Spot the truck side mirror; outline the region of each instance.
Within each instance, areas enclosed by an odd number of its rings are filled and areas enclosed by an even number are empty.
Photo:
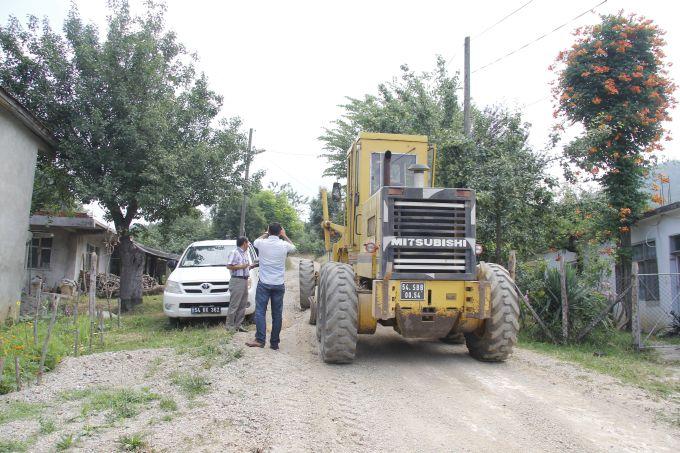
[[[174,270],[177,266],[177,261],[175,260],[168,260],[167,265],[171,270]]]
[[[341,186],[339,182],[334,182],[332,188],[332,200],[337,202],[341,200]]]

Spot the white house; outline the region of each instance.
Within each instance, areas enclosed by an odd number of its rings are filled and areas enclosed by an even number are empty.
[[[25,245],[28,239],[28,228],[34,177],[38,152],[50,152],[56,145],[56,141],[44,125],[4,89],[0,86],[0,246],[0,323],[10,316],[16,316],[19,311],[19,303],[23,282],[26,253]]]
[[[633,247],[633,260],[638,263],[640,277],[639,282],[639,305],[641,326],[644,331],[657,330],[671,322],[670,311],[680,312],[680,202],[675,202],[658,208],[646,213],[631,230],[631,236]]]
[[[97,253],[97,272],[107,272],[110,256],[105,245],[116,233],[105,224],[83,213],[79,213],[68,215],[47,215],[40,212],[30,217],[30,230],[31,238],[27,245],[27,261],[24,287],[26,292],[30,292],[30,280],[35,277],[42,277],[44,287],[49,290],[55,290],[63,279],[77,280],[82,269],[89,270],[90,266],[90,257],[92,252]]]

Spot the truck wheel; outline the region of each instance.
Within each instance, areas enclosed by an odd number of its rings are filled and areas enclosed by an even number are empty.
[[[303,310],[310,307],[309,297],[314,294],[315,279],[314,272],[314,264],[311,260],[301,259],[299,262],[299,284],[300,306]]]
[[[349,363],[354,360],[358,335],[358,298],[354,276],[354,272],[351,266],[341,263],[334,263],[328,267],[323,297],[323,302],[320,308],[322,315],[322,324],[320,344],[320,354],[325,363]]]
[[[321,341],[321,333],[323,325],[323,309],[325,298],[326,279],[327,280],[329,266],[331,266],[335,263],[329,262],[322,264],[319,273],[319,282],[316,289],[317,293],[316,302],[317,307],[315,319],[317,341]]]
[[[447,344],[465,344],[465,337],[463,333],[456,332],[454,333],[449,333],[446,337],[440,338],[440,341]]]
[[[482,361],[495,362],[503,361],[507,359],[517,341],[517,336],[519,329],[519,301],[518,296],[513,286],[513,282],[507,271],[501,265],[481,262],[478,266],[478,279],[481,281],[485,280],[489,282],[491,287],[491,317],[485,320],[482,331],[466,333],[465,337],[470,356]]]

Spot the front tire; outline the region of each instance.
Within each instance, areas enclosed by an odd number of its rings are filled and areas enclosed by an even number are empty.
[[[505,361],[512,352],[513,348],[517,341],[517,336],[519,329],[519,299],[512,280],[506,269],[497,264],[481,262],[478,266],[478,279],[489,281],[491,288],[491,316],[484,322],[483,333],[477,332],[466,333],[465,338],[470,355],[476,359],[489,362],[498,362]]]
[[[311,260],[301,259],[299,262],[299,284],[300,306],[302,310],[304,310],[310,307],[310,303],[309,299],[314,293],[315,282],[314,269],[314,264]]]
[[[349,363],[354,360],[358,335],[358,296],[352,267],[342,263],[329,263],[322,293],[322,300],[319,307],[321,315],[317,328],[321,325],[320,352],[322,359],[327,363]]]

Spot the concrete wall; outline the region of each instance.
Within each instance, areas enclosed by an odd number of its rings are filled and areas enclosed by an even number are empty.
[[[656,252],[658,271],[659,300],[649,301],[641,300],[639,305],[641,326],[643,330],[648,331],[654,327],[658,328],[669,324],[671,320],[670,311],[680,311],[680,278],[677,274],[680,270],[678,269],[679,257],[671,254],[671,236],[680,234],[680,210],[675,210],[640,221],[631,231],[631,237],[633,245],[654,240]]]
[[[0,261],[0,323],[9,315],[14,316],[18,314],[20,295],[24,276],[26,244],[28,237],[28,226],[35,169],[38,149],[46,150],[48,146],[4,109],[0,107]]]

